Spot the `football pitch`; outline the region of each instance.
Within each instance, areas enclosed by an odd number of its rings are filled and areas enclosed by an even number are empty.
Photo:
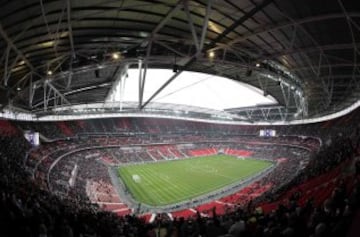
[[[162,162],[141,164],[122,166],[118,168],[118,172],[121,179],[136,201],[153,206],[162,206],[176,203],[194,198],[216,190],[231,184],[248,178],[271,166],[272,162],[252,159],[240,159],[235,157],[224,155],[216,155],[212,156],[202,157],[191,159],[182,159]]]

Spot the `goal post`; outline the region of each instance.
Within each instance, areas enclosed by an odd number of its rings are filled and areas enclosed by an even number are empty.
[[[134,182],[139,183],[141,182],[141,177],[139,175],[135,174],[131,176],[133,177],[132,178]]]

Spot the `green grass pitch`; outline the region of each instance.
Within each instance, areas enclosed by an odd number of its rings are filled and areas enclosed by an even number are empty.
[[[176,203],[196,197],[210,192],[252,176],[271,165],[271,162],[252,159],[240,159],[225,155],[215,155],[213,156],[202,157],[191,159],[184,159],[162,162],[122,166],[118,170],[119,175],[135,199],[139,202],[154,206],[161,206]],[[140,180],[134,180],[133,175],[138,176]]]

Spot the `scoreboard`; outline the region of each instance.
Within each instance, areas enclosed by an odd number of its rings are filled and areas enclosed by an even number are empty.
[[[276,135],[276,130],[270,129],[261,129],[259,133],[259,136],[262,137],[275,137]]]
[[[39,146],[40,144],[39,134],[38,132],[30,131],[24,131],[24,136],[27,141],[33,146]]]

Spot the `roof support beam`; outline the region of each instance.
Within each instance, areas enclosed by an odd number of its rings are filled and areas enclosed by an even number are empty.
[[[5,54],[5,62],[4,66],[3,81],[4,85],[7,86],[7,80],[8,76],[7,78],[8,70],[8,62],[11,48],[10,48],[8,44]]]
[[[36,84],[33,83],[32,74],[30,75],[29,84],[29,108],[32,109],[33,105],[33,99],[35,94]]]
[[[16,58],[15,58],[9,68],[8,65],[5,65],[5,69],[6,67],[4,74],[4,85],[8,86],[6,85],[8,85],[8,81],[11,75],[12,71],[12,70],[16,65],[17,62],[19,58],[19,55],[17,55]],[[6,71],[6,75],[5,73]]]
[[[55,44],[56,38],[57,37],[53,35],[50,29],[46,15],[45,9],[44,7],[43,0],[40,0],[40,4],[42,16],[48,33],[49,39],[53,40],[54,42],[53,46],[54,50],[56,56],[58,56],[57,47],[56,42]]]
[[[336,63],[334,64],[330,64],[329,66],[333,67],[331,68],[347,67],[351,67],[355,66],[360,67],[360,63],[355,63],[357,64],[351,63]],[[313,69],[309,66],[304,66],[302,67],[295,67],[289,70],[291,72],[302,71],[306,70],[310,70]],[[321,69],[322,68],[328,67],[328,65],[321,65]]]
[[[242,17],[231,26],[228,28],[213,41],[210,45],[210,47],[213,47],[217,42],[221,41],[224,37],[238,26],[248,19],[252,17],[252,16],[272,2],[274,1],[272,0],[265,0],[260,4],[258,5],[249,12]],[[154,99],[159,93],[175,79],[182,73],[184,69],[185,69],[195,61],[197,54],[195,54],[186,62],[182,70],[177,71],[174,75],[169,78],[155,93],[139,108],[142,109]],[[178,4],[182,1],[179,1],[176,6],[180,6]],[[210,5],[208,5],[209,9],[210,11]],[[173,8],[174,9],[177,7]],[[158,28],[157,26],[156,29]]]
[[[174,7],[168,11],[166,15],[159,23],[154,29],[151,34],[153,36],[164,26],[181,7],[182,5],[182,0],[178,0]]]
[[[112,81],[113,81],[110,90],[109,90],[105,99],[105,102],[111,100],[112,100],[113,97],[115,97],[114,92],[115,94],[118,86],[124,79],[126,77],[129,65],[128,64],[124,64],[126,65],[118,66],[116,69],[113,74],[111,82]],[[122,92],[123,93],[124,92],[120,91],[120,96]]]
[[[281,108],[277,108],[279,114],[281,118],[281,120],[285,121],[286,117],[286,116],[282,109]]]
[[[285,104],[285,107],[289,107],[290,103],[291,90],[290,86],[289,86],[284,87],[286,86],[282,83],[280,83],[280,87],[282,92]]]
[[[150,41],[147,47],[147,51],[146,56],[143,63],[141,60],[139,60],[139,109],[142,109],[143,98],[145,86],[146,76],[148,67],[148,63],[151,52],[152,46],[152,41]],[[143,64],[143,67],[142,65]]]
[[[93,90],[100,88],[110,88],[114,84],[110,83],[106,82],[106,83],[95,84],[90,86],[85,87],[73,90],[63,93],[63,96],[67,96],[72,95],[83,92]],[[40,106],[45,102],[43,101],[40,102],[32,106],[32,108],[36,108]],[[48,101],[51,101],[55,99],[54,95],[53,97],[50,97]],[[122,74],[124,79],[126,78],[126,74]],[[120,80],[124,82],[126,81],[124,80]],[[33,83],[34,86],[37,84]],[[121,99],[121,94],[120,97]],[[35,87],[34,89],[36,89]]]
[[[120,92],[119,104],[119,108],[121,112],[123,109],[123,105],[125,90],[126,81],[128,76],[127,75],[127,69],[126,67],[126,72],[125,76],[122,77],[120,81],[120,86],[119,90],[120,88],[119,94]]]
[[[289,114],[293,114],[293,112],[289,113],[285,107],[284,106],[274,105],[276,106],[256,107],[251,107],[235,109],[231,109],[229,112],[232,114],[235,114],[239,116],[245,116],[248,120],[253,121],[273,121],[281,119],[279,120],[285,121],[287,118]]]
[[[12,88],[13,90],[19,88],[17,87],[23,88],[24,86],[23,87],[20,85],[25,85],[27,80],[28,80],[34,76],[35,75],[31,72],[29,72],[27,73],[16,82],[16,83]]]
[[[43,83],[42,88],[43,86],[43,101],[40,103],[34,106],[32,106],[33,94],[34,93],[36,88],[32,88],[30,95],[31,102],[30,107],[33,108],[43,104],[43,110],[46,111],[47,111],[49,105],[49,101],[54,100],[54,106],[56,105],[57,107],[57,98],[60,98],[61,102],[61,104],[65,103],[69,105],[71,105],[71,104],[61,92],[54,86],[53,86],[49,80],[44,80]],[[53,96],[50,95],[53,94]]]
[[[154,40],[154,44],[155,43],[171,51],[180,56],[185,57],[186,57],[186,54],[185,54],[170,46],[165,43],[158,40]]]
[[[267,95],[267,90],[269,79],[267,78],[262,77],[258,76],[256,76],[256,78],[259,84],[261,89],[263,90],[264,95],[264,97],[266,93]]]
[[[354,30],[354,28],[359,30],[357,23],[353,21],[349,15],[348,15],[347,11],[344,6],[341,0],[338,0],[338,2],[343,12],[345,18],[348,25],[351,37],[353,47],[353,58],[354,66],[352,72],[352,78],[348,85],[347,89],[348,93],[351,93],[351,89],[353,88],[357,88],[359,87],[359,83],[357,81],[355,76],[359,70],[360,69],[356,66],[355,65],[357,64],[359,51],[358,46],[356,43],[356,38]]]
[[[187,17],[188,24],[190,28],[191,33],[192,33],[194,44],[198,53],[200,52],[199,42],[197,34],[193,23],[191,15],[189,9],[188,4],[188,0],[184,0],[184,7]]]
[[[69,89],[71,87],[73,74],[72,67],[72,63],[73,65],[72,60],[73,62],[73,57],[70,58],[69,72],[67,78],[66,89]]]
[[[154,38],[154,37],[158,32],[172,17],[183,5],[183,0],[178,0],[174,7],[168,11],[166,15],[158,24],[153,30],[151,33],[150,39],[146,39],[146,40],[150,40],[150,42],[147,49],[147,58],[149,54],[150,56],[152,42]],[[143,95],[142,96],[144,87],[145,79],[142,74],[141,71],[141,67],[139,70],[139,107],[140,111],[142,109],[155,97],[169,84],[182,72],[180,71],[179,71],[172,77],[160,88],[143,104],[142,105]],[[145,70],[145,74],[144,76],[146,76],[146,72]]]
[[[208,0],[207,4],[206,13],[203,24],[203,26],[200,39],[199,45],[200,51],[202,51],[204,46],[205,38],[208,26],[209,20],[210,15],[211,11],[212,0]]]
[[[257,5],[252,9],[244,15],[237,20],[231,25],[228,27],[211,42],[208,48],[212,48],[213,47],[229,34],[229,33],[233,31],[247,20],[252,17],[258,12],[260,11],[274,1],[272,0],[264,0],[258,5]]]
[[[47,83],[45,80],[43,83],[43,108],[45,112],[47,109],[48,102],[47,99]]]
[[[158,94],[174,80],[183,72],[180,70],[179,70],[168,79],[154,94],[139,108],[142,109],[152,101]]]
[[[47,82],[47,84],[54,92],[54,93],[58,94],[58,95],[62,100],[68,104],[71,104],[60,91],[56,90],[58,89],[56,88],[49,82]]]
[[[165,88],[174,80],[185,70],[193,63],[196,59],[197,54],[196,54],[191,57],[187,58],[185,63],[181,70],[177,70],[177,72],[170,77],[153,95],[139,108],[142,109],[154,99],[161,91]]]
[[[138,98],[139,96],[138,105],[139,109],[141,109],[143,93],[143,87],[142,89],[143,79],[144,79],[143,76],[143,68],[142,63],[143,65],[143,61],[144,60],[140,59],[138,61],[138,71],[139,75],[138,86]]]
[[[354,44],[352,43],[346,43],[342,44],[333,44],[329,45],[315,46],[303,48],[289,48],[279,52],[273,53],[275,54],[267,55],[263,56],[264,59],[272,59],[286,55],[290,55],[302,53],[309,53],[319,51],[323,51],[321,52],[327,51],[346,50],[350,50],[354,48]],[[355,43],[355,47],[360,47],[360,44]]]
[[[188,0],[185,0],[184,2],[184,6],[185,12],[187,16],[188,22],[193,38],[194,44],[196,48],[198,56],[201,53],[204,46],[205,38],[207,30],[210,14],[211,10],[212,0],[210,0],[207,2],[207,6],[203,22],[203,25],[200,37],[200,39],[199,39],[192,20],[191,14],[189,8]]]
[[[71,49],[71,53],[73,58],[75,58],[76,57],[74,44],[73,35],[72,27],[71,14],[71,1],[69,0],[67,0],[67,23],[69,35],[68,35],[69,37]]]
[[[264,34],[271,32],[272,32],[283,29],[284,28],[297,26],[304,24],[312,22],[320,21],[324,21],[334,19],[344,18],[344,15],[341,13],[333,13],[335,14],[330,14],[317,16],[313,16],[293,21],[288,21],[284,22],[274,25],[267,26],[263,26],[252,33],[245,35],[228,42],[227,46],[245,41],[245,40]],[[358,18],[360,17],[360,13],[358,12],[354,12],[352,13],[348,13],[349,16],[353,18]],[[217,50],[225,47],[225,45],[219,45],[215,47],[215,44],[214,47],[210,50]]]
[[[305,60],[312,69],[314,76],[318,79],[320,76],[321,70],[321,65],[326,65],[330,72],[330,62],[327,56],[324,52],[324,50],[321,46],[316,40],[313,36],[314,35],[310,34],[304,26],[300,24],[298,24],[298,21],[293,19],[289,17],[286,17],[292,22],[293,22],[297,29],[301,30],[303,34],[305,34],[308,39],[312,42],[314,46],[318,49],[319,53],[319,61],[317,65],[318,66],[318,70],[316,70],[316,60],[313,59],[308,56],[310,55],[304,54]],[[332,82],[332,78],[328,78],[331,80],[327,81],[320,79],[323,87],[323,91],[325,92],[327,96],[323,99],[322,103],[324,104],[324,108],[327,108],[330,103],[327,99],[327,98],[331,98],[330,92],[328,88],[330,88]]]
[[[25,56],[15,45],[13,41],[12,41],[4,30],[2,25],[0,22],[0,34],[3,38],[8,44],[16,53],[16,54],[20,56],[20,57],[31,70],[32,71],[34,71],[34,67]]]
[[[29,24],[26,25],[26,27],[18,34],[17,34],[13,40],[14,41],[15,41],[25,34],[32,25],[33,24],[30,24],[33,20],[31,20]],[[4,57],[5,59],[6,54],[4,53],[0,59],[0,62],[3,61]]]
[[[298,29],[297,25],[294,25],[293,28],[291,39],[290,46],[289,44],[289,49],[293,49],[295,42],[297,34],[297,27]]]

